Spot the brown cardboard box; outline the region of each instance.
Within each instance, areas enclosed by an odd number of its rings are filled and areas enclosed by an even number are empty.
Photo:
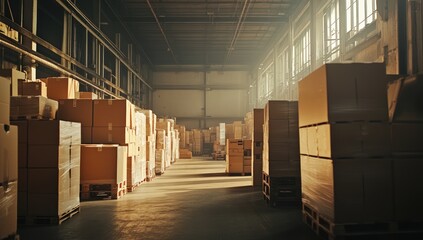
[[[243,140],[243,146],[244,150],[247,149],[252,149],[252,140]]]
[[[264,119],[265,121],[274,120],[288,120],[290,116],[289,113],[289,106],[290,102],[289,101],[277,100],[269,100],[266,104],[264,110]]]
[[[308,140],[308,128],[300,128],[299,131],[299,141],[300,153],[305,155],[309,155],[310,149],[309,151]]]
[[[252,169],[251,165],[246,166],[245,164],[243,168],[243,173],[251,173],[251,169]]]
[[[7,188],[3,187],[5,186],[0,186],[0,223],[1,221],[0,228],[0,239],[5,239],[11,235],[15,235],[17,231],[17,223],[18,193],[17,189],[18,185],[17,181],[8,183]]]
[[[3,124],[9,124],[10,108],[10,82],[7,78],[0,77],[0,123]]]
[[[28,161],[28,144],[26,143],[18,143],[18,166],[19,168],[23,168],[27,167]]]
[[[96,94],[92,92],[77,92],[76,94],[76,98],[81,99],[89,99],[93,100],[98,99],[98,98],[97,94]]]
[[[240,148],[243,149],[243,141],[238,139],[228,139],[226,144],[228,148],[232,149],[236,148]]]
[[[75,97],[75,93],[79,91],[79,82],[71,78],[65,77],[50,77],[45,79],[41,79],[41,81],[45,82],[47,87],[47,95],[49,99],[59,100],[62,99],[74,99]]]
[[[42,96],[47,98],[47,88],[45,83],[40,81],[32,81],[28,82],[19,82],[19,89],[21,90],[19,94],[19,95],[26,96]]]
[[[64,121],[60,120],[34,120],[28,122],[28,144],[31,145],[77,145],[81,144],[81,125],[80,123]]]
[[[130,141],[130,129],[127,127],[114,127],[110,129],[107,127],[93,127],[92,130],[92,143],[105,144],[114,144],[125,145],[129,143]]]
[[[416,157],[414,158],[399,158],[393,159],[394,183],[394,192],[395,194],[394,199],[395,219],[399,221],[423,221],[421,202],[423,201],[423,189],[415,186],[417,183],[421,183],[423,180],[421,169],[423,169],[423,157]]]
[[[70,157],[71,145],[28,145],[28,168],[58,168],[64,166],[70,162]]]
[[[383,63],[372,63],[368,64],[364,63],[338,64],[326,64],[316,70],[299,82],[299,118],[300,126],[322,123],[352,121],[358,120],[375,121],[388,121],[387,95],[385,67]]]
[[[19,168],[18,171],[18,188],[19,192],[24,192],[28,191],[28,169],[26,168]]]
[[[293,160],[285,160],[283,161],[270,161],[265,164],[262,165],[267,167],[267,168],[262,170],[267,174],[272,177],[299,177],[300,175],[300,163],[297,159],[297,161]]]
[[[127,150],[126,146],[108,145],[101,145],[89,144],[87,145],[81,145],[81,183],[120,183],[127,180]],[[101,166],[101,169],[98,167]]]
[[[1,76],[8,80],[10,84],[8,89],[10,89],[9,93],[10,95],[8,96],[18,96],[18,89],[19,85],[18,82],[21,81],[25,80],[26,76],[25,73],[15,69],[0,69],[0,76]]]
[[[57,118],[61,120],[69,121],[74,122],[80,122],[82,127],[89,127],[93,126],[93,100],[89,99],[63,99],[59,101],[59,109],[57,114]],[[105,117],[108,115],[104,116]]]
[[[417,153],[421,154],[423,151],[423,144],[421,138],[423,135],[423,123],[392,123],[390,127],[391,129],[391,133],[392,151],[395,153]]]
[[[241,162],[231,162],[233,161],[229,162],[228,169],[228,173],[243,173],[243,163]]]
[[[7,125],[0,124],[0,182],[6,183],[18,180],[18,130],[17,126]]]
[[[369,156],[373,157],[388,156],[390,153],[389,128],[388,123],[361,123],[358,122],[354,123],[325,124],[317,126],[317,139],[312,140],[317,143],[317,151],[318,156],[330,158],[363,157],[362,156],[370,157]]]
[[[15,97],[11,97],[10,114],[11,118],[26,117],[41,117],[47,119],[55,119],[58,108],[58,102],[41,96],[17,96]]]
[[[81,143],[84,144],[91,144],[92,142],[92,127],[81,127]]]
[[[131,112],[132,110],[131,104],[128,100],[118,99],[114,99],[112,100],[94,100],[94,113],[93,126],[98,127],[107,127],[111,128],[120,127],[130,127],[134,124],[131,124],[132,116]]]
[[[301,156],[301,170],[303,202],[315,209],[323,216],[335,223],[367,222],[382,221],[389,221],[393,219],[392,162],[388,159],[352,159],[332,160]]]

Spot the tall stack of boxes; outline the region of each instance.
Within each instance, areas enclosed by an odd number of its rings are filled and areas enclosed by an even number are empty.
[[[155,162],[156,160],[155,167],[155,171],[157,175],[161,175],[165,172],[166,164],[166,156],[165,150],[166,152],[166,131],[162,129],[159,129],[159,125],[156,131],[156,145]]]
[[[414,222],[419,222],[423,221],[423,208],[420,207],[423,200],[423,192],[422,188],[416,186],[415,184],[423,181],[423,175],[421,171],[423,168],[423,148],[421,142],[421,137],[423,134],[423,101],[422,97],[423,87],[423,75],[419,75],[398,80],[399,83],[402,87],[395,99],[396,103],[395,111],[392,115],[392,121],[390,126],[392,153],[393,157],[394,209],[395,220],[401,222],[405,221]]]
[[[146,118],[144,114],[140,112],[136,111],[134,114],[135,118],[135,144],[128,144],[127,173],[127,188],[128,192],[131,192],[145,180],[146,176],[146,168],[147,164],[146,157]]]
[[[296,203],[300,204],[301,195],[299,151],[298,111],[298,102],[292,101],[272,101],[267,102],[264,111],[263,138],[263,193],[268,203],[275,205],[279,203]]]
[[[252,185],[255,187],[262,187],[263,167],[263,161],[262,157],[263,151],[263,133],[264,113],[264,109],[253,109],[252,116],[253,127],[252,134]]]
[[[10,80],[5,78],[0,77],[0,158],[0,237],[2,239],[16,235],[17,227],[18,190],[18,127],[9,125],[10,92],[11,84]]]
[[[321,228],[333,237],[337,237],[337,232],[322,225],[323,220],[335,226],[352,223],[361,223],[388,222],[394,219],[392,173],[392,162],[389,156],[390,152],[386,81],[384,64],[379,63],[367,64],[353,63],[355,64],[327,64],[321,67],[299,82],[299,121],[301,140],[300,139],[303,214],[306,219]]]
[[[243,140],[237,139],[228,139],[226,145],[226,172],[230,174],[243,174],[244,170],[244,147]]]
[[[146,176],[148,176],[151,178],[156,175],[157,171],[156,160],[156,131],[154,121],[155,123],[155,114],[150,110],[140,110],[140,112],[144,113],[146,117],[146,128],[145,126],[146,132],[146,157],[147,161],[146,168]],[[159,172],[160,174],[160,169]]]
[[[165,169],[169,167],[170,167],[172,160],[172,140],[171,121],[167,121],[167,119],[162,118],[158,119],[157,118],[156,127],[156,128],[160,130],[164,130],[164,149]],[[157,136],[157,141],[159,141],[159,139],[163,136]]]
[[[194,155],[201,155],[203,150],[202,148],[203,146],[203,135],[201,131],[202,130],[194,129],[192,130],[193,134],[193,151],[192,151]]]
[[[248,139],[250,140],[243,140],[243,174],[251,174],[252,166],[252,140]]]
[[[243,133],[244,123],[243,125],[242,121],[235,121],[233,122],[234,138],[237,139],[242,139],[244,138]]]
[[[45,216],[46,219],[54,219],[54,223],[59,223],[70,214],[79,212],[80,159],[81,137],[81,124],[79,123],[56,120],[29,120],[28,124],[27,185],[27,206],[26,223],[37,223],[37,221],[43,221]]]

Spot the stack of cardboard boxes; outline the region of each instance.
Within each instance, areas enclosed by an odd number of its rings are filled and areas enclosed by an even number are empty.
[[[165,164],[166,159],[165,152],[167,148],[166,145],[166,131],[158,128],[156,131],[156,147],[155,162],[156,160],[155,167],[155,171],[157,175],[159,175],[163,174],[166,168],[166,162]]]
[[[337,237],[333,229],[320,226],[324,220],[336,226],[340,224],[386,222],[393,220],[394,210],[392,162],[389,156],[390,152],[386,81],[384,64],[379,63],[367,64],[327,64],[321,67],[299,82],[299,113],[302,189],[303,217],[324,230],[332,236]]]
[[[244,167],[244,153],[243,140],[237,139],[228,139],[226,145],[226,172],[230,174],[242,174],[244,170],[243,165]]]
[[[2,239],[16,235],[17,227],[18,189],[18,127],[10,125],[9,119],[10,97],[11,82],[8,79],[0,77],[0,155],[0,223],[0,239]]]
[[[252,166],[252,140],[243,140],[243,174],[251,174]]]
[[[397,94],[393,99],[396,105],[391,115],[392,119],[390,126],[392,153],[393,157],[394,211],[395,220],[401,222],[407,221],[410,222],[419,222],[423,221],[423,208],[420,207],[423,200],[423,190],[419,187],[416,188],[416,183],[423,181],[423,175],[421,171],[423,168],[423,148],[421,142],[421,137],[423,134],[423,75],[415,75],[417,76],[408,77],[404,79],[399,79],[392,83],[401,86]]]
[[[156,117],[156,115],[150,110],[138,110],[142,113],[145,114],[146,118],[145,132],[146,132],[145,138],[146,140],[146,157],[147,163],[146,170],[146,174],[150,179],[155,176],[157,172],[156,165],[156,131],[155,127],[156,127],[155,121]],[[160,169],[159,172],[160,174]]]
[[[263,193],[269,203],[273,205],[280,203],[300,203],[301,196],[299,150],[298,111],[298,103],[294,101],[276,101],[272,100],[267,103],[264,110],[263,139]]]
[[[252,185],[255,187],[262,187],[263,167],[263,161],[262,157],[263,151],[263,133],[264,113],[264,109],[253,109],[252,116],[253,127],[252,134]]]
[[[203,151],[203,135],[201,131],[202,130],[194,129],[192,130],[193,134],[193,151],[192,151],[194,155],[201,155]]]
[[[146,118],[145,114],[135,110],[135,144],[128,144],[127,173],[127,189],[130,193],[146,179],[147,171],[147,156],[146,125]]]

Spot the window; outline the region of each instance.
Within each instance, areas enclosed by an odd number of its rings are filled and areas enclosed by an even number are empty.
[[[282,52],[278,57],[278,69],[279,73],[278,90],[279,90],[278,94],[278,98],[284,100],[289,100],[290,98],[289,90],[290,88],[290,82],[289,65],[291,62],[289,56],[289,48],[285,48]]]
[[[340,43],[339,19],[339,2],[337,1],[329,5],[329,6],[325,11],[323,15],[323,62],[325,63],[334,61],[335,59],[339,57]]]
[[[374,22],[377,18],[377,7],[376,0],[346,0],[346,30],[350,37],[352,37],[367,26],[369,24]]]
[[[292,77],[298,78],[303,76],[299,74],[307,74],[311,65],[311,51],[310,44],[311,46],[310,37],[310,28],[306,28],[299,36],[294,42],[293,49],[293,55],[294,55],[292,71]]]
[[[260,76],[261,88],[259,89],[262,95],[262,99],[263,98],[269,99],[274,89],[274,64],[272,63],[266,67],[263,71]]]

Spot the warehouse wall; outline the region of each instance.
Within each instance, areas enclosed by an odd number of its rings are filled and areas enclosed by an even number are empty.
[[[406,29],[406,21],[405,23],[407,3],[397,0],[391,0],[375,1],[377,19],[371,23],[366,23],[365,27],[356,32],[352,31],[347,32],[346,2],[341,0],[303,0],[297,6],[290,17],[288,22],[261,60],[251,73],[252,81],[250,85],[255,87],[249,93],[249,108],[263,107],[269,99],[297,100],[298,94],[298,81],[325,63],[332,62],[385,62],[387,74],[400,74],[407,70],[407,39],[401,38],[406,36],[398,29]],[[324,52],[328,47],[324,39],[325,35],[324,31],[328,24],[325,18],[332,14],[336,15],[332,19],[337,19],[338,25],[337,29],[330,29],[331,33],[336,31],[336,35],[329,36],[328,41],[338,40],[338,44],[331,53]],[[301,61],[306,58],[307,62],[299,63],[295,61],[296,54]],[[300,54],[295,51],[300,48],[307,49]],[[339,12],[332,11],[335,7]],[[416,42],[421,43],[421,37]],[[420,0],[416,2],[421,4]]]
[[[152,77],[152,83],[154,88],[152,100],[152,110],[159,116],[163,116],[176,117],[178,123],[185,125],[188,129],[197,128],[207,128],[212,126],[216,126],[219,122],[230,122],[243,119],[247,111],[247,90],[249,85],[250,79],[248,71],[232,70],[209,70],[173,71],[167,70],[153,72]]]

